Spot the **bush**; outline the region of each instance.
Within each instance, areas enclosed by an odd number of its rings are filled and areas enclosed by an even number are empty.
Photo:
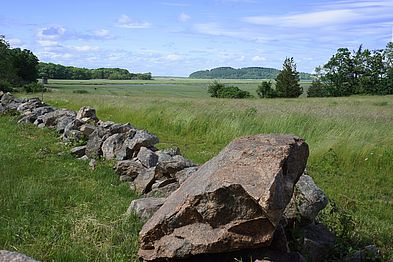
[[[215,79],[208,87],[208,93],[210,93],[211,97],[224,98],[248,98],[252,97],[248,91],[246,91],[242,90],[235,86],[227,86],[227,87],[223,84],[216,80]]]
[[[323,97],[330,96],[329,93],[323,83],[319,80],[314,80],[311,85],[307,91],[307,97]]]
[[[31,83],[23,85],[23,90],[24,88],[25,92],[29,93],[33,93],[40,92],[42,91],[43,87],[41,84],[37,83]],[[45,89],[44,90],[45,92]]]
[[[86,90],[74,90],[73,93],[80,94],[85,94],[90,93]]]
[[[256,90],[258,96],[261,98],[273,98],[277,97],[277,93],[275,89],[272,88],[272,84],[271,81],[263,81],[259,86],[258,84],[257,92]]]
[[[0,80],[0,91],[7,92],[12,92],[13,90],[12,86],[9,82],[4,80]]]
[[[208,92],[211,96],[212,97],[218,97],[218,94],[219,90],[220,90],[225,87],[225,85],[216,80],[213,81],[213,82],[208,85]]]

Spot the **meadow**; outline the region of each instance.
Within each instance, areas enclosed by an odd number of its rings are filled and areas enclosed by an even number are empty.
[[[374,244],[381,248],[387,258],[393,259],[393,193],[391,189],[393,184],[393,96],[358,96],[335,98],[260,99],[235,100],[210,98],[207,93],[208,80],[202,80],[174,78],[163,78],[150,81],[88,81],[50,80],[47,86],[51,91],[44,94],[44,101],[52,105],[76,110],[85,105],[94,106],[100,119],[124,123],[129,122],[139,128],[149,130],[160,138],[159,147],[179,146],[184,155],[197,163],[203,163],[211,158],[233,139],[241,136],[262,133],[293,133],[307,140],[311,152],[308,164],[309,173],[328,196],[332,203],[321,219],[337,232],[339,239],[337,259],[340,254],[368,244]],[[23,182],[25,178],[35,181],[34,174],[28,171],[28,162],[17,172],[2,163],[10,162],[17,166],[18,160],[12,160],[12,152],[8,153],[9,148],[17,146],[24,132],[39,132],[38,139],[43,139],[40,134],[48,131],[33,131],[29,128],[9,126],[9,119],[1,117],[2,130],[11,129],[8,133],[2,131],[1,141],[9,141],[7,147],[1,147],[1,176],[10,177],[15,171]],[[93,179],[104,188],[104,183],[113,191],[110,185],[114,176],[97,173],[88,174],[75,172],[75,180]],[[253,80],[224,80],[221,82],[235,85],[254,94],[259,81]],[[121,205],[124,211],[132,197],[118,197],[119,192],[114,192],[115,198],[109,194],[104,200],[120,206],[117,215],[121,214]],[[11,187],[13,193],[24,189],[10,181],[8,184],[1,183],[2,192],[5,186]],[[89,216],[96,216],[100,214],[99,206],[93,209],[87,208]],[[29,242],[21,239],[19,249],[29,249]],[[5,220],[18,216],[15,211],[0,217]],[[53,212],[62,212],[62,203],[58,203]],[[11,228],[0,226],[1,231],[10,233]],[[13,241],[0,239],[0,246]],[[77,163],[79,169],[83,170],[85,163]],[[37,257],[51,257],[42,249],[43,255]],[[75,162],[67,158],[59,162],[70,161],[70,165]],[[77,199],[83,186],[75,192]],[[25,156],[34,155],[34,151],[28,151]],[[117,189],[126,194],[120,184]],[[4,199],[2,205],[11,206]],[[100,251],[98,255],[107,253]],[[308,83],[302,83],[306,88]],[[40,167],[46,170],[50,167]],[[50,139],[56,140],[49,134]]]

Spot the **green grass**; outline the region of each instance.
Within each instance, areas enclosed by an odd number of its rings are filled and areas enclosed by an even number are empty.
[[[393,229],[393,164],[393,96],[358,96],[342,98],[257,99],[237,100],[209,98],[205,89],[210,80],[165,79],[150,81],[161,85],[130,85],[130,82],[113,81],[107,86],[106,82],[92,81],[80,82],[64,81],[49,81],[54,87],[52,92],[45,94],[45,100],[56,107],[65,107],[77,110],[80,106],[89,105],[96,108],[100,119],[121,122],[129,122],[139,128],[146,129],[155,134],[161,139],[160,147],[179,146],[183,154],[197,163],[202,163],[213,157],[230,141],[240,136],[262,133],[292,133],[304,138],[310,146],[309,170],[317,183],[340,208],[352,219],[355,226],[345,243],[348,249],[368,244],[375,244],[382,249],[387,258],[393,259],[393,240],[391,236]],[[239,87],[254,91],[260,81],[250,80],[224,80],[223,83],[237,83]],[[334,228],[340,223],[340,218],[327,221]],[[72,90],[88,89],[89,94],[74,94]]]
[[[128,188],[126,184],[120,184],[109,163],[100,162],[95,171],[90,170],[86,162],[79,161],[68,154],[57,155],[67,149],[60,144],[54,133],[47,130],[41,130],[29,125],[19,125],[10,117],[0,116],[0,123],[0,226],[0,249],[4,249],[21,252],[41,261],[137,261],[136,254],[138,243],[137,234],[142,224],[133,216],[128,217],[124,214],[131,200],[136,197]]]

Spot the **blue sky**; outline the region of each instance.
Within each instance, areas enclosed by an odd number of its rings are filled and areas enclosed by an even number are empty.
[[[0,34],[4,34],[12,46],[30,49],[43,61],[90,68],[103,67],[117,67],[126,68],[133,72],[151,72],[156,75],[186,76],[194,71],[223,66],[241,67],[258,66],[281,68],[282,63],[286,56],[293,56],[299,71],[312,72],[315,67],[326,62],[340,46],[355,49],[361,44],[370,49],[381,49],[392,39],[393,15],[393,0],[347,0],[335,1],[319,0],[315,1],[303,0],[209,0],[182,1],[178,0],[147,0],[141,1],[127,0],[84,0],[51,1],[45,0],[8,0],[1,3],[0,16]]]

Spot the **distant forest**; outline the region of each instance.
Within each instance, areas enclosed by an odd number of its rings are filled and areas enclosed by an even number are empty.
[[[275,79],[280,72],[280,70],[272,68],[256,67],[249,67],[237,69],[230,67],[220,67],[209,70],[197,71],[189,75],[190,78],[209,79]],[[309,80],[313,79],[312,74],[306,73],[299,73],[300,79],[303,80]]]
[[[123,80],[151,80],[152,78],[151,73],[130,73],[127,69],[115,68],[101,68],[93,69],[81,68],[70,66],[64,66],[59,64],[47,63],[40,62],[38,65],[38,74],[40,78],[45,77],[51,79],[64,79],[79,80],[100,79]]]

